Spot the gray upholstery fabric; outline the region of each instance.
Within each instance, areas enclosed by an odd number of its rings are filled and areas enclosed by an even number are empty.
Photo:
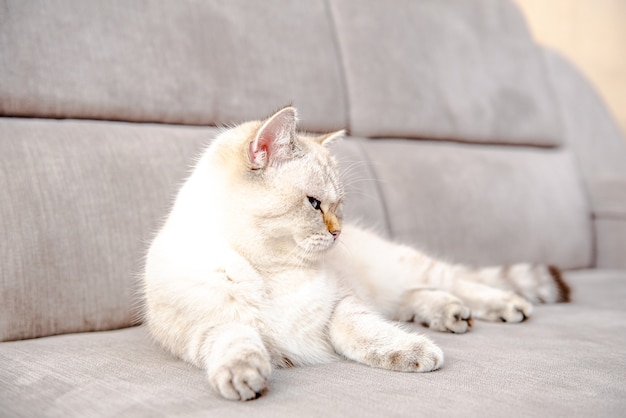
[[[270,389],[266,396],[255,401],[240,403],[219,399],[209,388],[203,372],[169,356],[151,344],[142,327],[117,331],[59,336],[0,344],[0,408],[4,416],[19,417],[41,416],[50,417],[193,417],[207,416],[250,417],[370,417],[443,416],[518,417],[539,416],[600,417],[621,416],[626,409],[626,363],[623,353],[626,342],[625,308],[626,276],[624,272],[580,271],[567,276],[575,291],[572,304],[539,306],[529,322],[513,325],[477,322],[470,333],[463,335],[435,333],[416,326],[410,328],[430,335],[446,353],[446,363],[440,371],[424,374],[400,373],[370,368],[350,362],[339,362],[311,367],[277,370],[272,377]]]
[[[520,262],[548,262],[564,268],[578,268],[590,266],[592,261],[591,230],[588,205],[584,190],[577,176],[577,168],[573,158],[568,151],[514,147],[481,146],[464,144],[399,140],[371,140],[364,143],[364,149],[371,160],[388,214],[391,234],[394,239],[414,245],[445,259],[477,265],[487,265]]]
[[[305,129],[319,131],[341,129],[347,125],[345,90],[332,27],[325,0],[290,2],[267,0],[252,13],[247,12],[251,3],[241,0],[224,2],[182,0],[157,2],[142,0],[132,2],[65,0],[52,3],[15,0],[2,0],[0,8],[0,114],[48,117],[65,117],[198,124],[223,124],[258,118],[292,102],[304,116],[301,124]]]
[[[215,133],[215,129],[186,128],[108,123],[0,119],[0,189],[3,195],[0,210],[0,261],[0,341],[35,337],[61,333],[110,329],[128,326],[136,320],[133,305],[136,298],[135,276],[139,271],[147,243],[159,226],[181,180],[186,174],[192,158]]]
[[[594,224],[596,235],[596,266],[600,268],[615,268],[626,269],[626,218],[622,216],[614,218],[608,217],[602,217],[595,219]]]
[[[557,145],[561,142],[561,126],[541,53],[533,43],[520,13],[511,2],[496,0],[401,0],[391,4],[377,0],[361,1],[331,0],[346,76],[350,107],[350,129],[354,135],[382,137],[421,137],[518,144]]]
[[[626,144],[618,126],[612,118],[603,102],[584,77],[564,58],[554,51],[546,50],[544,55],[552,76],[553,85],[559,101],[568,145],[576,155],[582,176],[587,188],[594,216],[597,220],[596,225],[597,234],[596,239],[597,254],[596,261],[597,265],[607,268],[624,268],[626,263]]]
[[[587,183],[590,185],[589,190],[593,213],[598,217],[605,218],[613,218],[626,220],[626,177],[621,178],[614,177],[610,179],[598,180],[591,180]]]
[[[599,182],[605,180],[609,181],[616,178],[626,179],[626,144],[618,126],[612,118],[606,106],[600,97],[593,89],[586,78],[568,61],[554,50],[544,50],[544,57],[548,67],[552,85],[559,103],[560,116],[563,121],[564,137],[567,141],[566,145],[573,150],[579,162],[581,171],[585,180]]]

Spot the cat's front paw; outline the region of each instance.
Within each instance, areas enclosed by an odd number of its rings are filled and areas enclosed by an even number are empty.
[[[524,321],[531,316],[533,309],[533,305],[526,299],[512,292],[508,292],[502,291],[501,296],[490,300],[485,305],[478,308],[473,308],[474,316],[479,319],[495,322],[519,323]]]
[[[396,371],[409,372],[429,372],[440,368],[443,364],[444,358],[442,350],[436,345],[426,338],[418,335],[411,335],[412,338],[400,344],[396,344],[395,348],[381,354],[375,353],[372,355],[375,359],[373,366]]]
[[[272,368],[270,361],[264,353],[249,352],[241,356],[227,360],[222,364],[209,370],[209,380],[213,389],[226,399],[244,401],[258,398],[268,389],[268,381]]]

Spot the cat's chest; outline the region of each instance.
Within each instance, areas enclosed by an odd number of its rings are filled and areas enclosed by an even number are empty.
[[[306,364],[323,360],[329,360],[335,356],[334,351],[330,345],[327,334],[328,324],[336,304],[340,297],[340,293],[334,282],[322,273],[299,273],[303,276],[287,275],[273,279],[268,290],[268,303],[264,312],[264,320],[267,338],[271,346],[272,356],[285,356],[294,364]]]

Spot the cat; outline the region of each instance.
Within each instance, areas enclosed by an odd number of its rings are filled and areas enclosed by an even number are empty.
[[[210,144],[181,188],[167,220],[148,250],[143,278],[145,297],[145,321],[152,337],[173,354],[205,370],[212,389],[229,400],[251,400],[266,392],[272,368],[313,364],[345,358],[374,367],[407,372],[426,372],[440,368],[445,360],[441,349],[425,336],[406,330],[393,321],[416,321],[439,331],[463,333],[470,329],[473,318],[491,321],[521,322],[532,314],[532,302],[555,302],[568,300],[569,290],[555,267],[525,264],[477,269],[440,262],[411,248],[387,241],[366,230],[343,223],[342,207],[345,195],[336,162],[326,145],[343,136],[343,131],[317,136],[297,134],[297,110],[289,105],[262,121],[247,122],[224,131]]]

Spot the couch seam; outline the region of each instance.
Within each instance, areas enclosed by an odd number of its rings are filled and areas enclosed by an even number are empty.
[[[624,213],[608,211],[592,211],[592,218],[594,221],[597,220],[607,220],[622,221],[626,221],[626,214]]]
[[[345,119],[344,124],[349,135],[350,134],[352,126],[351,103],[345,63],[343,49],[342,49],[337,28],[337,23],[329,0],[325,0],[324,2],[326,13],[330,23],[332,33],[331,36],[335,44],[335,50],[338,66],[341,74],[342,84],[342,93],[345,99]]]

